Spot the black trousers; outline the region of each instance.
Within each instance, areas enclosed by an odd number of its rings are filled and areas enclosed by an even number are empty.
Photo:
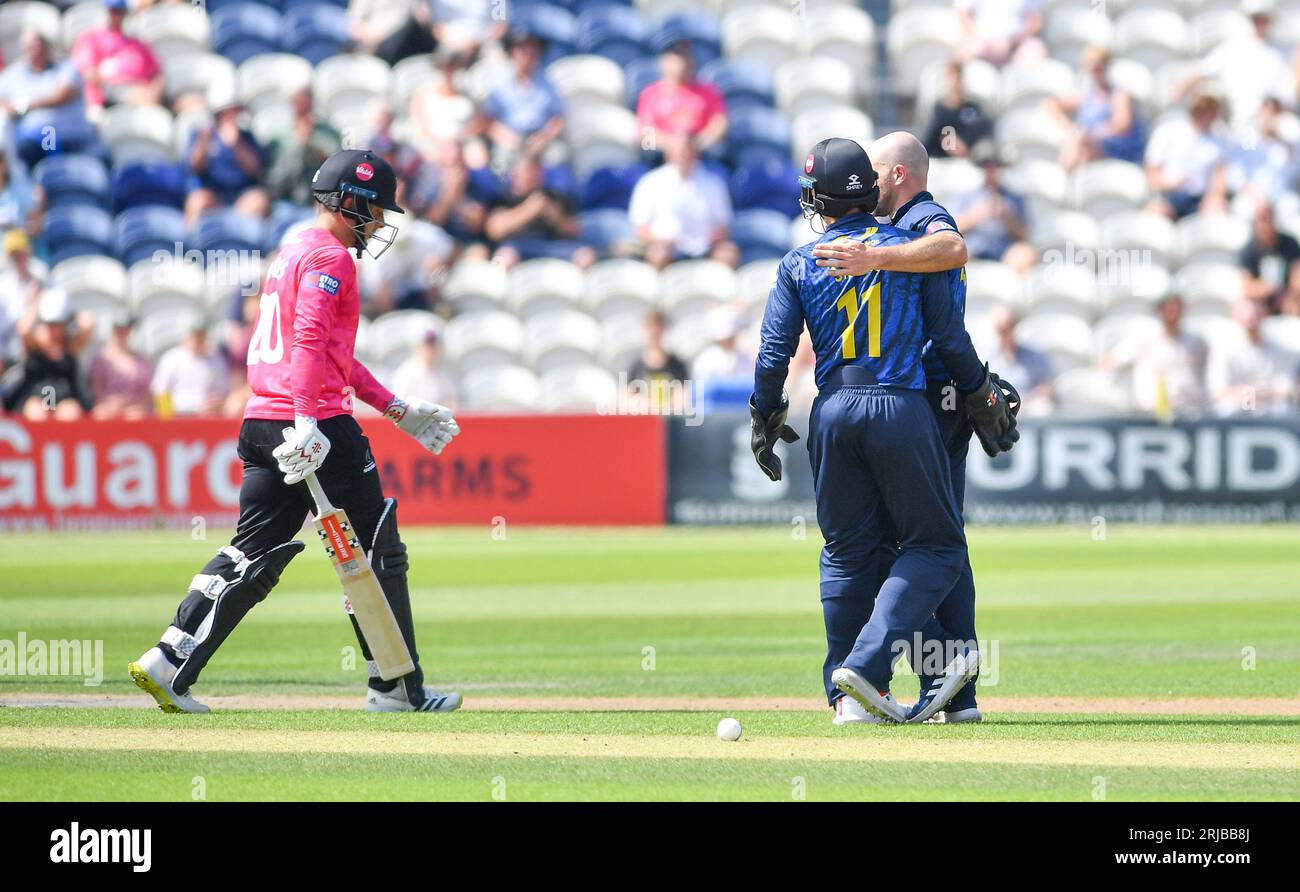
[[[244,465],[244,477],[240,494],[240,516],[232,543],[251,560],[296,536],[314,507],[306,484],[288,485],[272,454],[273,450],[284,443],[283,429],[293,423],[279,420],[247,419],[242,424],[238,444],[238,454]],[[316,476],[333,505],[346,511],[364,548],[369,549],[386,500],[368,439],[351,415],[340,415],[319,421],[319,430],[330,442],[330,451]]]

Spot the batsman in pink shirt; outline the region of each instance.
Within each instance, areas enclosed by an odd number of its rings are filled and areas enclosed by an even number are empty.
[[[355,260],[348,252],[378,258],[392,243],[398,229],[385,223],[384,211],[403,212],[396,202],[397,177],[388,163],[369,150],[344,150],[328,158],[312,179],[318,210],[315,224],[284,245],[265,276],[258,318],[247,356],[250,391],[237,449],[245,467],[235,537],[192,580],[188,592],[158,644],[131,666],[132,678],[168,712],[208,712],[189,692],[203,667],[244,616],[271,591],[285,567],[305,546],[295,539],[313,505],[303,480],[314,472],[331,503],[346,511],[396,618],[416,668],[414,672],[387,683],[380,676],[354,616],[352,622],[370,673],[365,710],[448,712],[461,706],[460,694],[426,688],[416,646],[407,580],[407,552],[398,532],[395,499],[385,497],[370,445],[352,414],[355,398],[373,407],[436,455],[460,432],[448,408],[416,397],[396,398],[353,355],[360,311]]]

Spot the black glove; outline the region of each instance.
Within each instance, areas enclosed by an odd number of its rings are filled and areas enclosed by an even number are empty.
[[[1009,382],[1001,378],[998,374],[990,372],[989,376],[992,380],[1000,389],[1007,399],[1013,417],[1017,416],[1022,404],[1022,401],[1017,389]]]
[[[1002,452],[1009,451],[1019,439],[1019,433],[1016,427],[1015,416],[1004,384],[994,375],[988,374],[986,365],[986,377],[978,389],[964,397],[964,407],[973,429],[987,455],[995,457]]]
[[[782,403],[766,420],[756,407],[752,395],[749,404],[751,412],[751,447],[757,464],[772,481],[780,481],[782,477],[782,462],[774,453],[773,448],[778,439],[788,443],[796,442],[799,438],[798,434],[785,423],[789,407],[788,399],[783,396]]]

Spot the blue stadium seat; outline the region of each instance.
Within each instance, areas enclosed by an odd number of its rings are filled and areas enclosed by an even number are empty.
[[[722,94],[727,104],[729,114],[743,109],[757,107],[769,108],[774,106],[773,71],[765,66],[746,62],[735,62],[724,59],[719,59],[701,68],[698,76],[701,81],[712,83]]]
[[[582,52],[603,55],[623,65],[649,54],[650,25],[637,10],[631,7],[602,5],[588,10],[579,15],[577,49]]]
[[[183,214],[174,206],[143,205],[132,207],[120,213],[115,220],[114,254],[127,268],[141,260],[150,258],[157,250],[174,255],[176,242],[183,242],[184,226]]]
[[[618,6],[631,8],[635,6],[633,0],[574,0],[572,7],[574,14],[580,17],[584,14],[597,8]]]
[[[211,44],[213,50],[238,65],[256,55],[281,51],[284,33],[282,17],[278,10],[268,5],[246,2],[229,5],[210,14]]]
[[[624,65],[625,88],[628,107],[635,111],[640,94],[646,86],[658,80],[660,76],[657,57],[647,56],[632,61]]]
[[[782,257],[789,251],[790,237],[790,217],[777,211],[766,209],[751,209],[737,213],[730,229],[731,237],[741,252],[742,264],[757,260]]]
[[[284,45],[287,51],[303,57],[314,65],[344,50],[349,41],[349,24],[346,10],[338,6],[328,5],[300,5],[286,11],[283,20]]]
[[[114,170],[112,180],[112,205],[114,210],[119,213],[127,209],[140,206],[164,205],[176,208],[182,208],[186,194],[184,170],[181,165],[157,162],[144,162],[125,165]]]
[[[544,64],[548,64],[575,51],[578,37],[578,28],[577,21],[573,14],[561,6],[546,2],[545,4],[529,5],[514,11],[515,24],[540,37],[547,43]]]
[[[733,168],[758,165],[772,159],[787,160],[790,156],[790,124],[786,117],[773,109],[748,108],[731,115],[727,140],[728,144],[727,152]]]
[[[547,166],[543,172],[543,187],[549,191],[559,193],[570,197],[576,201],[579,193],[579,187],[575,173],[568,165],[561,164]]]
[[[102,209],[83,205],[52,208],[46,215],[43,236],[47,249],[46,259],[49,266],[53,267],[62,261],[72,257],[87,255],[111,255],[113,244],[113,219]]]
[[[580,240],[584,243],[600,250],[606,250],[619,243],[629,243],[635,241],[635,230],[625,211],[610,209],[583,212],[579,215],[578,220],[580,227]]]
[[[347,10],[348,0],[284,0],[279,4],[286,13],[300,7],[309,7],[315,9],[319,9],[326,6],[331,6]]]
[[[192,246],[203,252],[216,251],[261,251],[268,241],[267,225],[261,219],[238,213],[228,208],[207,212],[200,218],[193,234]]]
[[[721,31],[718,17],[712,13],[702,12],[678,12],[666,16],[652,33],[651,44],[653,50],[658,53],[671,45],[684,40],[690,42],[697,67],[705,65],[721,56]]]
[[[637,182],[648,170],[647,166],[638,164],[626,167],[604,167],[594,170],[581,185],[580,205],[583,210],[614,209],[626,210],[629,204],[631,194]]]
[[[272,210],[270,222],[271,236],[271,243],[268,247],[273,249],[279,245],[289,229],[300,222],[311,220],[315,214],[311,208],[302,206],[286,200],[275,201]]]
[[[35,183],[44,189],[51,207],[86,205],[101,207],[106,204],[109,192],[109,179],[106,167],[97,157],[79,154],[59,154],[45,157],[35,168],[33,174]]]
[[[737,169],[731,179],[731,192],[733,204],[738,210],[765,209],[781,212],[790,220],[799,212],[797,178],[799,174],[794,165],[786,160],[773,157],[758,164],[744,166]]]

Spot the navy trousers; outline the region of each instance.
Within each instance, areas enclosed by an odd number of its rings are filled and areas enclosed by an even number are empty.
[[[921,633],[923,637],[950,639],[956,636],[934,616],[968,564],[960,511],[953,494],[949,463],[935,415],[921,392],[850,383],[824,393],[815,401],[810,418],[809,445],[816,493],[818,521],[826,542],[821,558],[821,595],[828,640],[828,657],[824,672],[829,701],[836,697],[828,675],[841,664],[854,669],[882,690],[888,689],[894,663]]]

